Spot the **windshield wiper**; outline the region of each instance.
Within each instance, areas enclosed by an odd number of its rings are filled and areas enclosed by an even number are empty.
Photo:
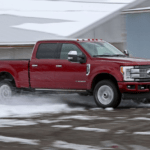
[[[113,55],[93,55],[93,57],[113,57]]]
[[[118,54],[112,56],[116,57],[128,57],[126,55]]]
[[[114,55],[93,55],[93,57],[128,57],[126,55],[118,54]]]

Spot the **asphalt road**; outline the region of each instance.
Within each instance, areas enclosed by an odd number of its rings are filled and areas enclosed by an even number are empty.
[[[131,101],[123,101],[117,109],[98,109],[93,101],[93,99],[91,96],[87,97],[81,97],[76,94],[59,94],[57,95],[45,95],[47,96],[40,95],[34,98],[28,95],[27,99],[20,97],[8,102],[6,102],[0,105],[1,113],[4,115],[0,117],[0,150],[64,150],[104,150],[108,149],[127,150],[150,150],[150,144],[149,140],[150,136],[150,105],[146,104],[138,105]],[[28,115],[24,115],[20,116],[15,115],[17,110],[22,111],[18,109],[19,107],[28,113]],[[44,108],[47,109],[46,105],[50,109],[58,113],[48,112],[40,112],[38,109]],[[29,113],[34,107],[38,110],[35,114]],[[12,112],[8,114],[10,115],[5,115],[7,108]],[[14,110],[10,108],[16,108]]]

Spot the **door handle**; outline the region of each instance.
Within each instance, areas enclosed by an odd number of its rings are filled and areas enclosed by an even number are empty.
[[[37,67],[39,65],[33,64],[32,67]]]
[[[56,65],[57,68],[61,68],[63,66],[61,65]]]

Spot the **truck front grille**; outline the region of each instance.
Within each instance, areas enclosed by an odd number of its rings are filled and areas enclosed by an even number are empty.
[[[149,65],[147,66],[135,66],[132,72],[131,73],[133,76],[135,80],[135,81],[142,82],[150,82],[150,66]]]

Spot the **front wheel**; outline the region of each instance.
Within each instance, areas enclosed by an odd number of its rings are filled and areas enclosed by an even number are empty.
[[[100,81],[96,86],[94,90],[94,95],[93,93],[95,101],[98,106],[103,108],[110,107],[116,108],[119,105],[121,101],[121,94],[114,83],[108,80],[102,80],[104,81]]]
[[[10,82],[3,80],[5,81],[1,81],[0,84],[0,101],[4,101],[11,98],[13,94],[14,91],[13,88],[12,84]]]

